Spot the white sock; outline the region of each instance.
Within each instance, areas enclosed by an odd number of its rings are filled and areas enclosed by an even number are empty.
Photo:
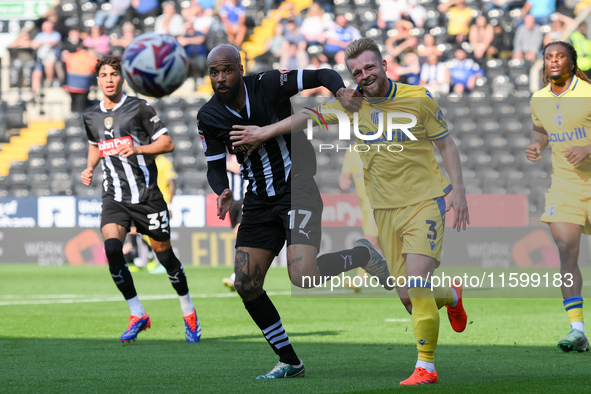
[[[457,306],[458,301],[459,301],[456,289],[452,287],[451,288],[453,295],[453,301],[450,307],[454,307]]]
[[[183,296],[179,296],[181,307],[182,312],[184,316],[192,314],[195,310],[194,306],[193,304],[189,293],[187,293],[187,294]]]
[[[429,372],[431,373],[435,372],[435,368],[434,363],[430,362],[422,361],[423,360],[418,360],[415,366],[415,368],[421,367],[425,369]]]
[[[574,321],[576,322],[571,322],[571,328],[575,329],[584,333],[585,333],[584,328],[584,322],[578,321]]]
[[[126,300],[129,306],[130,310],[130,314],[134,316],[142,317],[146,315],[146,313],[140,301],[138,296],[136,294],[136,296],[130,299]]]

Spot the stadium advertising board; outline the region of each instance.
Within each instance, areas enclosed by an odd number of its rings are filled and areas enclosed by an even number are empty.
[[[37,214],[38,210],[36,198],[0,198],[0,228],[34,228],[37,224]]]

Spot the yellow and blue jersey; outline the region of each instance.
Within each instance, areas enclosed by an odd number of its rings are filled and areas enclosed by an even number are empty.
[[[447,137],[450,133],[438,103],[425,88],[390,82],[388,94],[383,98],[369,98],[364,99],[358,115],[358,128],[361,134],[370,136],[377,133],[382,122],[383,134],[374,140],[357,139],[357,147],[363,162],[365,185],[372,209],[383,209],[403,207],[445,195],[451,191],[451,184],[442,174],[434,155],[433,141]],[[354,124],[354,115],[345,110],[338,100],[332,100],[317,107],[317,111],[321,113],[327,123],[338,123],[336,114],[327,113],[326,110],[340,110],[347,114],[351,124]],[[386,133],[388,113],[399,113],[391,119],[391,123],[396,125],[409,124],[409,119],[416,118],[416,123],[407,130],[416,140],[404,131],[404,127],[393,129],[390,136]],[[359,147],[360,143],[366,147]]]
[[[581,191],[589,191],[591,187],[591,157],[586,159],[576,166],[569,163],[565,156],[564,150],[569,147],[576,146],[585,146],[591,144],[591,85],[575,76],[573,76],[570,86],[560,94],[555,94],[551,89],[551,84],[534,93],[531,102],[533,124],[546,130],[552,151],[552,188],[569,189],[576,188]]]

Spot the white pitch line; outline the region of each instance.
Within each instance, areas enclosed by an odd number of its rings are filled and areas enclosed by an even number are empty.
[[[25,295],[21,296],[15,295],[6,295],[0,296],[0,299],[8,299],[11,301],[0,301],[0,306],[27,305],[65,304],[87,303],[108,302],[119,302],[124,299],[120,296],[100,296],[68,295],[61,295]],[[216,293],[212,294],[192,294],[190,297],[194,299],[199,298],[225,298],[240,297],[235,293]],[[177,299],[179,296],[172,294],[164,295],[147,295],[141,296],[141,300],[154,300]],[[279,291],[267,293],[272,296],[280,296],[291,295],[291,291]]]
[[[385,322],[409,322],[412,320],[409,318],[389,318],[385,319]]]

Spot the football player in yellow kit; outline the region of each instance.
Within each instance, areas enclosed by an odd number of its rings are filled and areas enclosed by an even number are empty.
[[[546,197],[545,211],[540,220],[548,224],[559,251],[563,302],[571,323],[571,330],[566,336],[558,341],[558,347],[564,351],[589,351],[589,343],[585,334],[583,316],[582,277],[578,264],[579,247],[581,233],[591,234],[591,161],[589,157],[591,153],[591,85],[585,74],[577,67],[577,54],[572,45],[559,41],[547,44],[543,50],[544,58],[543,81],[549,84],[534,94],[531,101],[533,127],[532,142],[526,149],[526,157],[533,162],[541,160],[541,153],[550,143],[552,150],[552,182]],[[587,136],[587,126],[590,132]]]
[[[466,228],[469,218],[457,147],[449,135],[447,125],[437,102],[425,88],[392,82],[386,75],[387,62],[383,59],[378,45],[371,38],[361,38],[350,43],[346,50],[346,65],[358,84],[358,90],[364,98],[361,108],[357,114],[348,113],[338,100],[331,100],[315,109],[327,123],[338,123],[335,110],[345,113],[363,136],[358,138],[360,155],[363,161],[365,185],[378,227],[380,243],[391,275],[396,279],[404,278],[406,286],[396,288],[407,308],[412,307],[412,323],[419,354],[414,373],[399,384],[412,385],[436,383],[437,379],[434,363],[434,356],[439,330],[439,308],[445,305],[454,330],[460,332],[466,328],[467,317],[462,304],[460,286],[446,287],[432,287],[430,280],[441,258],[445,213],[453,207],[455,216],[453,227],[458,230]],[[250,126],[236,126],[231,138],[237,145],[250,144],[249,153],[272,136],[304,128],[308,117],[300,113],[275,124],[261,128]],[[435,158],[433,144],[438,147],[451,182],[443,176]],[[386,123],[396,124],[400,127],[389,134],[384,131]],[[451,192],[453,188],[447,209],[444,196]]]

